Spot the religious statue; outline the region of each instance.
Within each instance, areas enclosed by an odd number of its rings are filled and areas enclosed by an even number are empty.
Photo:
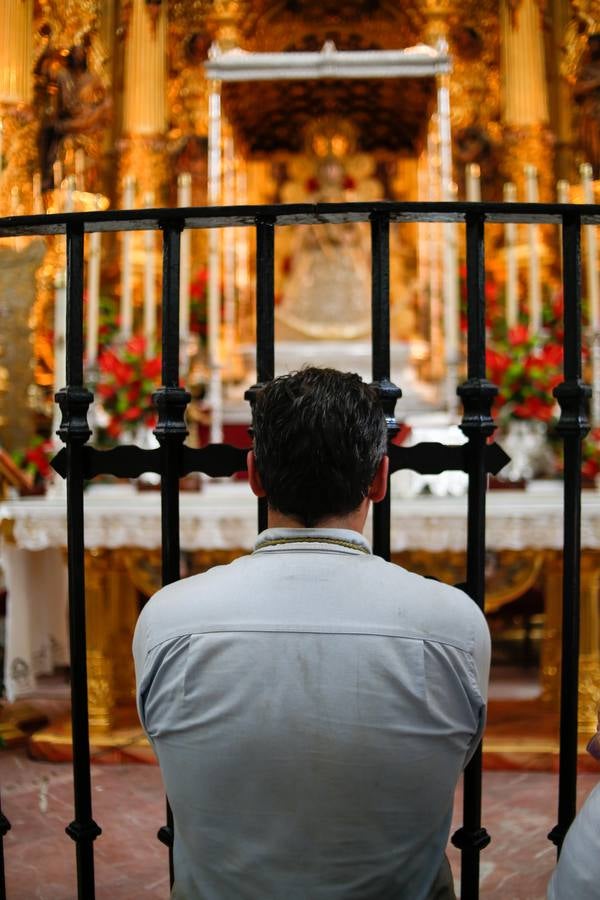
[[[332,224],[324,223],[300,227],[294,236],[292,246],[285,262],[286,276],[281,301],[276,310],[278,337],[289,340],[315,339],[340,340],[364,337],[370,333],[370,262],[368,234],[361,223]],[[333,119],[316,123],[307,130],[308,160],[304,159],[304,185],[300,186],[297,179],[282,193],[285,201],[304,199],[316,202],[342,202],[357,198],[356,180],[350,173],[352,142],[348,124]],[[375,199],[377,190],[363,165],[362,199]],[[358,163],[366,163],[362,156]]]
[[[41,87],[46,94],[39,137],[40,160],[43,190],[50,190],[53,186],[53,165],[59,159],[65,160],[73,158],[70,168],[74,169],[74,153],[81,148],[88,158],[97,158],[101,155],[103,130],[110,120],[111,103],[101,79],[88,65],[89,38],[85,38],[83,43],[71,46],[63,64],[57,65],[55,55],[51,54],[37,65],[36,72]]]
[[[592,165],[595,179],[600,176],[600,33],[592,33],[588,36],[587,49],[582,58],[573,89],[574,96],[579,106],[579,119],[580,143],[584,161]]]

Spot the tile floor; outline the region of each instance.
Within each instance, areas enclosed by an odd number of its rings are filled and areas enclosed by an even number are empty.
[[[12,826],[4,841],[8,900],[72,900],[76,899],[75,848],[63,829],[73,818],[73,790],[70,764],[30,760],[24,747],[0,750],[0,779],[2,807]],[[96,900],[166,900],[169,894],[166,850],[156,839],[156,831],[164,820],[164,800],[159,770],[156,766],[135,764],[109,765],[100,759],[92,762],[93,816],[104,831],[95,843]],[[547,882],[555,860],[555,850],[545,836],[555,823],[558,776],[552,771],[484,770],[483,821],[493,840],[481,857],[481,900],[543,900]],[[536,696],[536,678],[528,672],[503,670],[501,677],[493,677],[490,694],[496,703],[530,701]],[[51,719],[64,713],[69,706],[65,681],[49,681],[35,702]],[[600,777],[600,764],[596,771],[580,772],[578,783],[580,803]],[[458,788],[452,830],[460,826],[463,791]],[[459,852],[450,846],[449,855],[456,877],[459,872]]]
[[[13,827],[4,840],[8,900],[73,900],[76,896],[73,844],[63,830],[72,817],[72,785],[70,765],[30,761],[22,748],[0,753],[0,774],[3,808]],[[159,769],[153,766],[133,765],[92,765],[94,817],[104,830],[95,843],[97,900],[165,900],[168,896],[166,850],[156,841],[156,829],[163,823],[164,806]],[[555,818],[557,777],[552,773],[488,771],[484,773],[483,821],[494,840],[481,856],[481,897],[485,900],[542,900],[554,859],[554,849],[546,838]],[[580,801],[597,781],[596,774],[582,773],[579,778]],[[454,828],[460,824],[461,790],[457,791]],[[450,847],[449,854],[454,871],[458,873],[459,853]]]

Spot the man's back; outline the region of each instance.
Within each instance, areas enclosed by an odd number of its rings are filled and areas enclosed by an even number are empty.
[[[425,897],[443,859],[457,778],[482,733],[489,662],[489,637],[485,620],[473,602],[458,590],[416,576],[372,556],[364,539],[354,531],[303,529],[273,529],[262,534],[253,555],[168,587],[155,596],[142,613],[134,641],[140,715],[156,749],[175,820],[176,897],[191,900],[327,900]]]

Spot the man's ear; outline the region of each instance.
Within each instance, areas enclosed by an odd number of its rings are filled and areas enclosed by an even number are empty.
[[[259,497],[265,497],[266,493],[263,487],[261,479],[257,469],[255,456],[253,450],[249,450],[247,456],[247,464],[248,478],[251,489],[255,496]]]
[[[379,502],[385,497],[387,490],[389,467],[389,457],[384,455],[377,469],[367,495],[370,500],[374,502]]]

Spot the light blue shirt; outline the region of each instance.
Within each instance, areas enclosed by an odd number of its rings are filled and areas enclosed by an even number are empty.
[[[548,900],[597,900],[600,896],[600,785],[596,785],[587,798],[568,831],[562,846],[560,857],[549,884],[547,895]]]
[[[372,555],[367,541],[356,532],[330,529],[272,529],[260,534],[253,554],[164,588],[151,599],[142,612],[133,637],[140,719],[156,751],[175,821],[175,897],[196,900],[371,900],[382,898],[424,899],[440,866],[448,839],[455,783],[481,738],[484,724],[490,650],[488,629],[482,613],[464,593],[447,585],[420,577]]]

